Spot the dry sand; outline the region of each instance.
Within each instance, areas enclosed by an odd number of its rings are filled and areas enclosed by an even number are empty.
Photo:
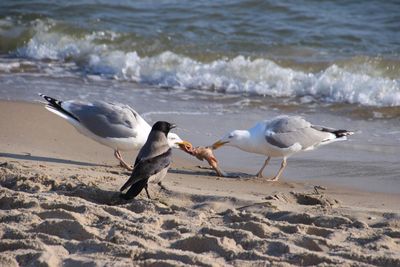
[[[285,182],[272,183],[241,174],[242,178],[218,178],[210,171],[197,168],[202,163],[179,151],[175,151],[175,162],[164,183],[168,190],[161,192],[156,185],[149,188],[154,200],[148,200],[144,193],[131,202],[123,202],[118,199],[118,189],[127,180],[129,173],[117,166],[112,151],[80,135],[67,123],[46,111],[38,104],[2,101],[0,108],[0,266],[211,266],[293,266],[303,265],[342,266],[400,266],[400,195],[395,195],[363,192],[342,188],[330,187],[315,190],[313,184]],[[134,161],[134,153],[124,154],[128,160]]]

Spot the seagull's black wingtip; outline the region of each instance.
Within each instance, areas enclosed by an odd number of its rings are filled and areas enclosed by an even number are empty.
[[[337,138],[339,138],[349,136],[354,134],[354,132],[345,130],[340,129],[342,130],[338,130],[331,132],[334,134],[335,134]]]

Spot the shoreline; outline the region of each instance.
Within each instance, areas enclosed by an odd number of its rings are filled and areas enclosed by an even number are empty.
[[[53,163],[62,165],[81,166],[104,167],[108,166],[113,168],[118,166],[117,161],[114,157],[111,149],[100,144],[78,133],[74,127],[62,119],[44,109],[42,104],[22,101],[16,101],[0,100],[0,121],[2,125],[9,125],[3,128],[3,139],[0,143],[0,150],[4,152],[0,154],[0,158],[11,160],[33,162]],[[259,184],[265,184],[274,186],[281,184],[294,184],[304,188],[322,185],[324,187],[332,188],[332,191],[339,195],[344,194],[361,196],[371,194],[376,194],[383,198],[397,197],[400,201],[400,195],[395,193],[384,193],[365,190],[361,190],[351,187],[334,185],[331,181],[322,182],[309,180],[305,181],[294,180],[288,180],[284,178],[277,183],[271,183],[266,180],[253,178],[251,173],[241,172],[239,165],[233,170],[225,170],[233,176],[240,176],[243,178],[226,178],[216,177],[213,171],[202,170],[196,166],[209,167],[205,161],[198,161],[193,157],[179,150],[175,150],[174,156],[173,169],[183,168],[195,173],[199,173],[208,178],[213,178],[219,180],[236,181],[249,181]],[[133,162],[136,156],[136,151],[121,152],[128,162]],[[11,120],[16,122],[11,125],[6,121],[11,118],[9,114],[13,114]],[[30,118],[26,116],[28,114],[35,116]],[[239,150],[233,150],[239,153],[244,153]]]
[[[130,266],[133,260],[138,265],[163,264],[167,265],[234,266],[253,266],[268,264],[284,266],[328,264],[334,266],[365,264],[400,266],[400,214],[398,208],[400,194],[377,193],[330,185],[323,189],[313,189],[320,183],[284,180],[275,183],[253,178],[218,178],[210,171],[195,167],[208,165],[178,151],[174,151],[174,164],[164,180],[168,191],[161,191],[155,186],[150,186],[150,193],[154,199],[149,201],[143,192],[134,201],[114,204],[120,187],[130,174],[118,166],[111,150],[81,135],[68,123],[47,111],[37,103],[0,100],[0,124],[2,128],[0,138],[0,246],[2,252],[0,263],[11,266],[46,263],[50,266],[86,264],[112,264],[117,258],[121,266]],[[122,153],[128,162],[135,158],[135,153]]]
[[[5,125],[9,124],[7,121],[10,113],[15,114],[16,118],[11,119],[24,124],[16,123],[10,128],[6,127],[3,131],[3,138],[4,142],[0,144],[0,149],[5,152],[20,152],[20,156],[11,154],[3,156],[18,159],[29,159],[22,154],[27,155],[37,153],[36,158],[32,156],[29,160],[38,161],[61,162],[79,165],[98,165],[113,166],[117,162],[114,157],[111,149],[92,140],[78,133],[75,128],[67,122],[45,110],[39,101],[35,102],[15,100],[0,100],[0,122]],[[291,175],[283,178],[284,182],[307,184],[305,183],[327,186],[350,192],[373,193],[396,196],[400,194],[367,190],[362,190],[355,187],[343,185],[335,185],[333,181],[329,180],[325,181],[318,180],[297,178],[294,181]],[[174,157],[175,165],[190,168],[200,165],[207,167],[207,163],[196,160],[195,158],[179,150],[175,150]],[[239,166],[235,165],[234,168],[224,170],[231,174],[251,178],[254,171],[246,166]],[[220,149],[216,152],[218,156],[232,152],[240,155],[244,157],[252,155],[230,147],[228,153]],[[270,162],[273,167],[267,168],[266,174],[272,175],[279,163],[280,159]],[[136,151],[122,153],[127,160],[133,162],[136,156]],[[178,133],[181,137],[198,145],[195,139],[194,141],[186,131]],[[33,143],[23,138],[23,133],[30,132]],[[162,114],[162,119],[167,120],[173,120],[173,112],[169,115]],[[33,113],[35,117],[32,119],[23,117],[29,113]],[[299,156],[295,156],[299,158],[310,153],[303,153]],[[228,162],[220,162],[220,165],[229,165]],[[258,156],[261,163],[263,162],[262,156]],[[285,172],[294,173],[290,169]],[[290,157],[289,164],[293,164]],[[86,147],[83,149],[82,144]]]

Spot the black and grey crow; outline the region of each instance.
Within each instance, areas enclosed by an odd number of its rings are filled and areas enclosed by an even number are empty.
[[[130,187],[126,193],[121,195],[122,198],[127,199],[131,199],[137,196],[141,192],[143,188],[145,189],[148,197],[150,198],[147,188],[148,182],[157,183],[160,185],[170,166],[172,159],[172,151],[168,143],[167,136],[170,130],[176,127],[175,125],[164,121],[158,121],[153,126],[146,142],[139,152],[135,162],[133,170],[131,175],[127,182],[120,189],[121,192]]]

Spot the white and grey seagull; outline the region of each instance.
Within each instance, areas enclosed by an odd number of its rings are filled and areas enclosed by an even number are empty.
[[[82,134],[114,150],[114,155],[119,161],[121,166],[129,170],[133,170],[131,166],[125,162],[120,152],[121,151],[139,150],[145,143],[151,130],[151,126],[133,109],[128,105],[112,103],[102,101],[86,102],[74,100],[66,101],[60,101],[51,97],[42,94],[38,94],[47,101],[45,108],[66,120],[71,124]],[[176,133],[168,133],[168,142],[170,147],[179,148],[181,144],[185,143]]]
[[[257,123],[255,126],[247,130],[235,130],[227,134],[221,139],[213,144],[213,149],[217,149],[225,144],[236,147],[247,152],[268,156],[262,167],[257,174],[258,177],[263,177],[263,172],[272,157],[278,157],[283,158],[279,171],[270,181],[276,181],[278,180],[287,164],[287,158],[292,155],[298,152],[312,150],[322,145],[337,141],[346,140],[348,136],[354,134],[351,131],[334,129],[323,126],[313,125],[301,117],[297,116],[291,116],[283,115],[275,118]]]

